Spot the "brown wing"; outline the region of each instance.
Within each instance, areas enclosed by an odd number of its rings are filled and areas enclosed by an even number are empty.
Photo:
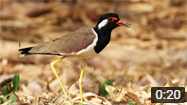
[[[39,53],[48,54],[46,53],[51,54],[63,54],[67,55],[65,54],[75,53],[81,50],[86,48],[91,44],[92,44],[93,41],[95,37],[95,35],[92,30],[92,28],[87,28],[85,29],[81,29],[73,32],[61,37],[54,40],[43,43],[37,46],[32,48],[29,52],[30,53]]]

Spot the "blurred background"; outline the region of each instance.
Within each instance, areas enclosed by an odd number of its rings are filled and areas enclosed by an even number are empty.
[[[52,0],[41,0],[40,2],[29,0],[24,1],[20,0],[15,0],[9,1],[1,0],[0,21],[0,84],[2,89],[3,79],[12,80],[13,76],[18,72],[20,76],[20,87],[19,91],[28,94],[32,95],[36,88],[37,88],[39,96],[45,94],[51,98],[61,92],[61,88],[50,67],[50,62],[51,62],[61,57],[57,56],[37,55],[28,56],[21,58],[18,57],[19,54],[18,49],[32,46],[60,37],[78,29],[90,27],[94,27],[97,23],[98,20],[103,14],[113,12],[119,15],[120,19],[131,24],[131,28],[124,27],[120,27],[112,31],[111,41],[107,47],[98,55],[88,60],[86,68],[86,75],[91,75],[92,80],[96,80],[100,83],[106,79],[112,80],[117,87],[127,89],[130,85],[131,91],[136,94],[137,90],[142,91],[146,89],[150,90],[151,86],[183,86],[187,85],[187,58],[186,23],[186,0],[120,0],[93,1],[71,0],[58,1]],[[76,81],[80,74],[81,60],[74,58],[69,58],[60,62],[55,65],[57,71],[65,87],[69,86],[72,82]],[[143,94],[147,97],[140,97],[141,101],[150,104],[150,92]],[[70,93],[74,97],[79,94],[74,91],[72,94],[70,90],[69,95]],[[136,95],[140,96],[144,93],[138,93]],[[79,91],[74,88],[72,90]],[[137,87],[142,87],[141,89]]]

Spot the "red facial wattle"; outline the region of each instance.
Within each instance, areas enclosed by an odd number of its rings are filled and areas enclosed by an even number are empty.
[[[118,20],[118,19],[113,17],[109,17],[106,19],[110,22],[115,21],[113,20]]]

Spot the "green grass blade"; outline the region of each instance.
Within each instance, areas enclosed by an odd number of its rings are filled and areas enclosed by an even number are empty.
[[[107,95],[107,90],[106,92],[104,83],[102,84],[101,84],[99,88],[100,92],[103,96]]]
[[[5,101],[1,96],[0,99],[2,105]]]
[[[129,105],[133,105],[132,101],[131,103],[130,101]]]
[[[2,90],[3,97],[4,95],[5,97],[8,93],[7,88],[5,85]]]
[[[10,95],[9,93],[9,97],[8,100],[9,100],[13,101],[11,103],[17,102],[16,96],[15,95],[11,93]]]
[[[104,97],[106,97],[110,96],[108,92]]]
[[[18,72],[13,78],[13,85],[14,91],[17,91],[18,90],[20,78]]]
[[[107,85],[114,86],[114,85],[111,80],[107,79],[106,78],[105,82]]]
[[[108,79],[106,79],[105,82],[107,85],[114,86],[118,92],[119,92],[118,88],[114,85],[112,81]]]

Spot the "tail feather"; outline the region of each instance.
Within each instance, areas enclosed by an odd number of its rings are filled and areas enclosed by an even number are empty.
[[[34,47],[27,47],[29,48],[24,48],[17,50],[22,52],[21,53],[19,56],[20,58],[28,55],[35,54],[49,55],[54,55],[63,56],[61,54],[57,54],[47,53],[32,53],[28,52]]]
[[[29,51],[34,47],[29,47],[27,48],[20,49],[17,51],[21,51],[21,56],[24,56],[32,54],[33,53],[29,53]]]

